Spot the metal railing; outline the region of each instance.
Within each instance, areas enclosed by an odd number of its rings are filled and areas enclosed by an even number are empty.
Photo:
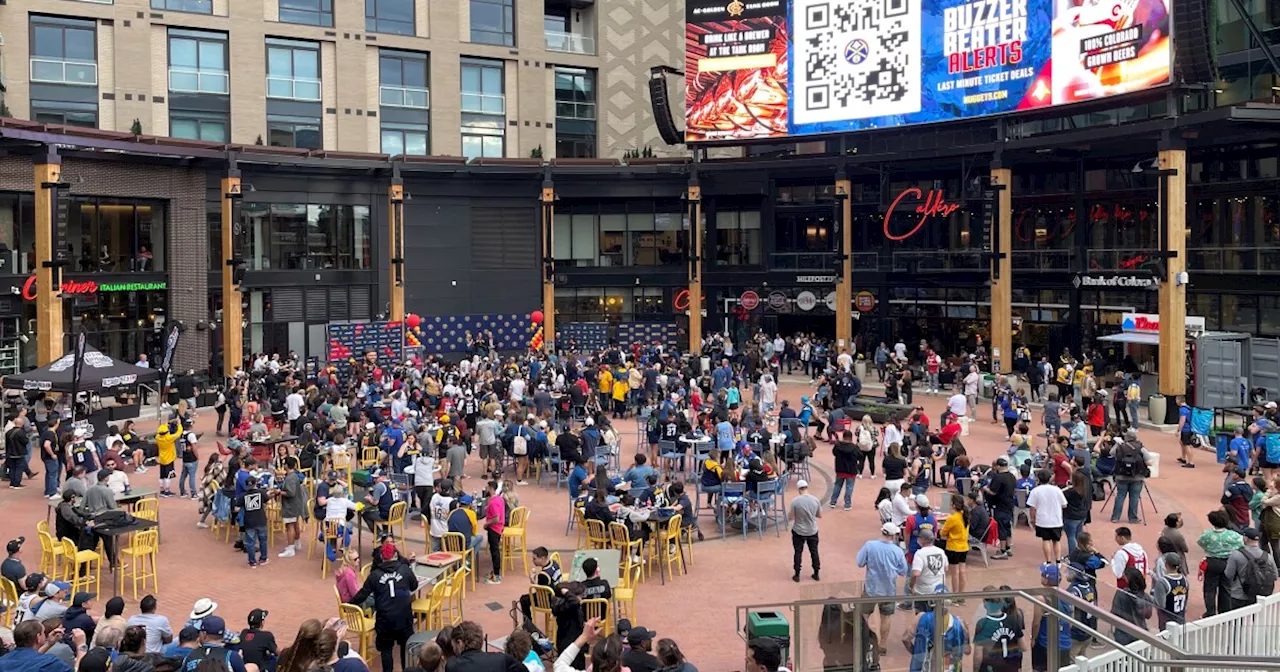
[[[470,93],[462,92],[461,97],[461,111],[467,113],[496,114],[505,114],[505,94],[492,94]]]
[[[937,250],[933,251],[896,251],[892,253],[892,271],[897,272],[957,272],[986,270],[987,266],[984,262],[983,253],[979,251],[950,251]]]
[[[293,77],[267,76],[267,97],[272,98],[305,101],[321,101],[321,84],[320,79]]]
[[[1188,248],[1187,253],[1187,270],[1206,271],[1210,270],[1225,273],[1270,274],[1280,273],[1280,249],[1273,247],[1219,247],[1215,248]]]
[[[1070,270],[1074,251],[1065,249],[1053,249],[1051,250],[1015,250],[1010,253],[1012,268],[1016,270],[1064,271]]]
[[[594,55],[596,51],[594,38],[588,36],[574,33],[557,31],[544,30],[545,48],[549,51],[589,55]]]
[[[837,256],[834,252],[776,252],[770,254],[770,269],[780,271],[827,271],[834,273],[839,271]],[[873,271],[878,270],[880,253],[876,252],[858,252],[850,255],[853,271]]]
[[[87,86],[96,86],[98,82],[98,68],[96,62],[71,59],[33,58],[30,61],[30,81],[35,82]]]
[[[385,106],[418,109],[429,109],[430,101],[429,90],[421,87],[396,86],[382,85],[380,89],[380,105]]]
[[[224,94],[229,93],[229,73],[225,71],[202,70],[197,68],[170,66],[169,71],[169,90],[178,92]]]
[[[585,120],[596,120],[596,103],[590,102],[556,101],[555,106],[555,113],[557,118]]]
[[[989,604],[997,614],[1019,613],[1024,629],[1022,655],[1026,655],[1036,619],[1043,616],[1046,630],[1054,636],[1065,627],[1110,649],[1094,658],[1079,658],[1068,668],[1057,647],[1048,647],[1046,669],[1064,669],[1073,672],[1139,672],[1179,668],[1199,670],[1280,670],[1277,605],[1259,605],[1245,628],[1228,613],[1221,624],[1195,624],[1157,634],[1130,623],[1099,606],[1054,588],[998,589],[976,592],[882,597],[864,596],[862,582],[815,584],[800,591],[823,596],[791,602],[742,606],[735,609],[736,632],[744,639],[764,636],[777,638],[785,653],[787,667],[795,672],[817,672],[834,669],[853,672],[872,669],[914,669],[933,670],[968,669],[967,660],[1001,651],[999,644],[974,638],[978,619],[987,617]],[[1093,627],[1077,619],[1077,615],[1097,620]],[[953,628],[963,629],[963,636],[954,636]]]

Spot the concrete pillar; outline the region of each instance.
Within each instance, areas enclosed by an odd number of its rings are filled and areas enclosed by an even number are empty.
[[[236,272],[239,268],[232,262],[241,260],[236,259],[235,219],[236,212],[235,203],[241,196],[241,180],[238,169],[232,169],[221,179],[221,197],[222,303],[223,370],[225,376],[231,376],[236,368],[243,365],[243,336],[242,297],[239,285],[236,281]]]
[[[836,175],[835,187],[837,196],[840,200],[841,214],[840,228],[841,244],[840,250],[842,255],[840,275],[836,288],[836,315],[837,319],[836,332],[838,349],[853,352],[852,323],[852,241],[851,182],[842,171]]]
[[[393,178],[388,193],[388,210],[390,270],[390,300],[389,321],[401,321],[405,320],[403,218],[404,198],[404,188],[403,181],[398,175]]]
[[[700,194],[700,186],[692,182],[687,188],[689,207],[689,228],[690,234],[688,274],[689,309],[688,334],[689,338],[688,351],[695,355],[701,352],[702,318],[703,304],[702,295],[702,249],[703,245],[702,216],[702,208]]]
[[[1186,150],[1180,149],[1161,149],[1158,160],[1161,184],[1158,204],[1162,211],[1165,231],[1163,235],[1171,254],[1165,261],[1166,272],[1160,279],[1158,303],[1160,320],[1158,361],[1159,387],[1161,394],[1171,397],[1186,394],[1186,364],[1185,360],[1186,342],[1186,289],[1176,281],[1177,275],[1186,269]],[[1170,417],[1176,418],[1177,406],[1170,401],[1168,406]]]
[[[991,184],[1004,187],[996,191],[996,224],[991,246],[997,255],[993,262],[991,281],[991,354],[994,374],[1011,370],[1013,356],[1012,341],[1012,315],[1011,296],[1012,274],[1010,253],[1012,244],[1011,169],[996,168],[991,171]]]
[[[554,250],[554,211],[555,191],[549,180],[544,182],[541,192],[541,209],[543,248],[542,262],[543,266],[542,300],[543,324],[543,343],[546,352],[552,353],[555,346],[556,336]]]
[[[56,213],[56,186],[61,180],[61,161],[59,156],[52,151],[34,164],[35,208],[35,245],[37,366],[44,366],[58,359],[64,354],[63,335],[63,309],[60,282],[61,269],[53,267],[54,251],[54,232]]]

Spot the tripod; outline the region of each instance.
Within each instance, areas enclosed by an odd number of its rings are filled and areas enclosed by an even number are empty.
[[[1142,492],[1137,496],[1140,516],[1139,519],[1142,525],[1147,525],[1145,510],[1145,505],[1142,500],[1142,495],[1145,494],[1148,502],[1150,502],[1154,513],[1159,515],[1159,511],[1149,490],[1145,485],[1145,481],[1143,481]],[[1110,502],[1115,495],[1117,484],[1113,479],[1111,488],[1106,498],[1103,502],[1101,509],[1105,513]]]

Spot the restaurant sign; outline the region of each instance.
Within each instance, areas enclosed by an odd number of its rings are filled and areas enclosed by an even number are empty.
[[[63,280],[61,284],[61,291],[64,296],[81,296],[99,293],[110,293],[140,291],[162,291],[167,289],[167,281],[139,282],[106,282],[100,283],[93,280]],[[21,294],[24,300],[32,301],[37,297],[36,276],[33,274],[27,278],[22,287]]]
[[[1073,277],[1072,284],[1079,289],[1132,289],[1153,290],[1158,289],[1159,283],[1154,275],[1135,273],[1125,273],[1123,274],[1079,274]]]

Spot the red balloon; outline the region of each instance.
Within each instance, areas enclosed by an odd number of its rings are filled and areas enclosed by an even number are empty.
[[[406,324],[412,329],[416,329],[421,323],[422,318],[415,314],[409,314],[406,318]]]
[[[536,310],[531,313],[531,319],[534,324],[540,324],[544,321],[544,316],[543,312],[539,310]]]

